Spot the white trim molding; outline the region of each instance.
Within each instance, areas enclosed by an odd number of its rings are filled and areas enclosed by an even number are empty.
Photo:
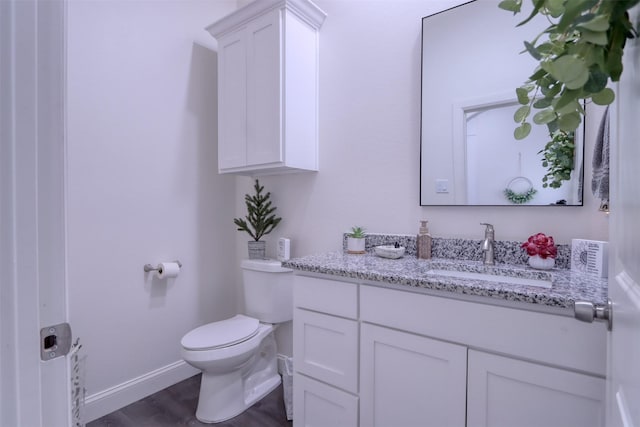
[[[261,0],[249,3],[248,5],[237,10],[226,17],[206,27],[206,30],[216,38],[235,30],[241,27],[258,15],[266,13],[275,9],[287,9],[308,25],[317,30],[321,27],[327,15],[319,7],[309,0]]]
[[[150,395],[201,372],[184,361],[180,360],[117,385],[93,394],[86,397],[83,418],[87,423],[110,413]]]
[[[66,309],[64,191],[65,133],[65,5],[65,0],[54,0],[45,2],[21,1],[0,2],[0,203],[0,267],[4,273],[0,288],[0,340],[3,344],[0,354],[0,425],[20,425],[37,427],[47,425],[68,425],[70,418],[69,373],[64,359],[59,358],[45,362],[40,361],[39,328],[66,321]]]

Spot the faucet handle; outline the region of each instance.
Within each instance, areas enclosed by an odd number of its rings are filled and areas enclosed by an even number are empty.
[[[486,232],[493,232],[494,230],[494,228],[492,224],[486,223],[480,223],[480,225],[482,225],[486,226]]]

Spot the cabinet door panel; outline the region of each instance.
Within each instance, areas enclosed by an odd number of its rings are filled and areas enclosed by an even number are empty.
[[[343,391],[308,378],[297,373],[294,377],[294,427],[358,427],[358,398]]]
[[[357,393],[358,323],[354,321],[295,308],[294,313],[294,355],[296,371],[303,373],[351,392]]]
[[[470,350],[468,365],[468,427],[572,427],[604,426],[604,405],[605,383],[604,379],[546,366],[482,352]]]
[[[219,110],[218,114],[219,140],[218,146],[219,170],[245,166],[247,154],[246,150],[247,144],[246,74],[247,70],[246,55],[246,37],[244,28],[226,36],[219,40],[219,82],[218,86],[219,96]]]
[[[361,425],[369,427],[426,426],[465,426],[466,382],[466,347],[443,342],[412,334],[364,323],[361,323]]]
[[[248,112],[247,121],[247,161],[249,165],[258,165],[279,162],[283,161],[281,138],[281,92],[282,88],[281,77],[281,32],[280,17],[281,11],[277,10],[257,19],[248,26],[247,61],[248,65],[247,80],[247,106]]]

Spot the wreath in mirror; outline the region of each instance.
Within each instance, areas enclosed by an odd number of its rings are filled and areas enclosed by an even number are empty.
[[[509,182],[504,190],[504,194],[507,200],[515,204],[523,204],[531,201],[537,192],[532,183],[527,177],[519,176],[514,178]],[[524,188],[524,191],[515,191],[523,188]]]

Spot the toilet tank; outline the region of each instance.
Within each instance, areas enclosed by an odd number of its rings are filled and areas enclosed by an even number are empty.
[[[242,260],[241,266],[242,270],[245,305],[245,314],[266,323],[279,323],[293,320],[293,270],[282,267],[281,262],[274,260],[250,260]]]

